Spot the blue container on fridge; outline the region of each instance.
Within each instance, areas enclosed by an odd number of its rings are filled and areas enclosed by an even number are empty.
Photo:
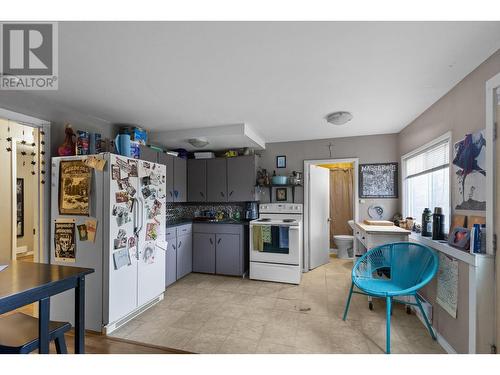
[[[118,134],[115,139],[115,148],[117,153],[121,155],[126,157],[130,157],[131,155],[131,142],[130,135],[128,134]]]

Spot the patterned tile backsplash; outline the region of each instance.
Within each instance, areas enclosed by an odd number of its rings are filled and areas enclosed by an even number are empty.
[[[221,211],[225,212],[227,216],[232,217],[235,212],[239,211],[242,218],[246,207],[244,202],[238,202],[234,203],[166,203],[166,221],[171,222],[183,219],[189,219],[200,215],[200,212],[206,210]]]

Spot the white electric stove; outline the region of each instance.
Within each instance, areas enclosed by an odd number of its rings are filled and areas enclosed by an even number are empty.
[[[250,222],[250,279],[272,281],[296,284],[300,283],[302,272],[302,231],[303,205],[294,203],[269,203],[259,205],[259,218]]]

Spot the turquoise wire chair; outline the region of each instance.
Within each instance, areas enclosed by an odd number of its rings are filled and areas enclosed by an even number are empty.
[[[346,320],[353,292],[373,297],[385,298],[386,302],[386,353],[390,354],[390,325],[392,306],[393,302],[397,302],[418,307],[424,318],[427,327],[433,339],[437,340],[435,335],[420,302],[420,298],[417,292],[431,280],[437,272],[438,266],[438,258],[435,252],[428,247],[415,243],[402,242],[384,245],[371,249],[358,260],[352,269],[352,282],[343,317],[344,322]],[[413,296],[416,302],[401,301],[394,298],[398,296]],[[358,290],[354,290],[354,285]]]

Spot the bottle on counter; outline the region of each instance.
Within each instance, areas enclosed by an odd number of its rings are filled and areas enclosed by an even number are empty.
[[[432,239],[435,240],[443,240],[445,231],[444,228],[444,216],[442,213],[442,208],[440,207],[435,207],[434,212],[432,216]]]
[[[422,226],[421,235],[424,237],[431,237],[432,235],[432,213],[430,209],[429,208],[425,208],[422,215]]]

